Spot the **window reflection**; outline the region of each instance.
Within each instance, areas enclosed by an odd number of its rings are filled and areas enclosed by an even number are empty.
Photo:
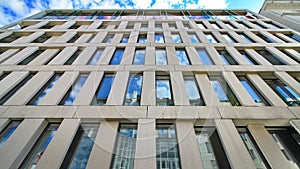
[[[214,64],[208,54],[205,49],[198,49],[197,52],[201,60],[202,64],[207,65],[214,65]]]
[[[227,65],[238,65],[238,64],[230,54],[226,51],[222,50],[223,51],[218,51],[218,52],[223,60],[226,64]]]
[[[178,60],[180,65],[190,65],[190,63],[186,52],[185,49],[178,49],[176,50],[176,54],[178,58]]]
[[[164,43],[164,36],[161,34],[156,34],[155,37],[155,43]]]
[[[124,53],[124,49],[116,49],[116,50],[110,62],[110,65],[119,65],[120,64]]]
[[[88,65],[96,65],[101,56],[103,52],[103,49],[97,49],[95,53],[93,55],[91,59],[89,60]]]
[[[182,43],[182,41],[179,34],[172,34],[172,39],[173,43]]]
[[[206,38],[208,39],[209,43],[219,43],[217,41],[212,34],[205,34]]]
[[[0,134],[0,149],[2,146],[7,140],[14,132],[21,123],[21,121],[17,121],[13,120],[15,121],[11,121]]]
[[[194,34],[189,34],[190,39],[192,43],[199,43],[199,41],[196,35]]]
[[[114,75],[110,74],[105,74],[100,85],[99,86],[99,87],[96,93],[96,96],[93,98],[92,105],[105,105],[111,89],[114,79]]]
[[[155,53],[156,55],[156,65],[167,65],[167,58],[165,49],[156,49]]]
[[[286,64],[275,55],[265,50],[257,50],[257,54],[258,53],[262,56],[268,61],[272,64],[275,65],[284,65]]]
[[[135,53],[134,58],[133,64],[136,65],[143,65],[145,60],[145,49],[136,49]]]
[[[204,106],[204,102],[201,96],[197,85],[195,81],[195,78],[192,76],[185,76],[184,78],[184,82],[187,94],[189,99],[190,105],[195,106]]]
[[[143,78],[141,74],[135,74],[137,75],[132,75],[130,76],[128,85],[126,94],[125,99],[124,105],[131,106],[136,106],[140,105],[141,94],[142,86],[142,82]]]
[[[172,106],[174,105],[171,92],[170,80],[169,76],[157,76],[156,79],[156,105],[161,106]]]

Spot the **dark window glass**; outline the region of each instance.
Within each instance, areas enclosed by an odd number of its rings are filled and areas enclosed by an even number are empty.
[[[0,149],[2,146],[7,140],[14,132],[21,123],[21,121],[11,121],[0,134]]]
[[[273,140],[284,155],[289,162],[290,162],[294,169],[295,168],[300,168],[300,134],[292,128],[273,128],[275,129],[269,128],[268,130]]]
[[[202,163],[203,165],[203,169],[230,169],[230,166],[227,159],[221,143],[216,131],[216,129],[212,128],[195,128],[196,138],[201,156]]]
[[[242,56],[252,65],[258,65],[258,63],[244,51],[239,51]]]
[[[76,134],[73,140],[62,165],[59,169],[85,169],[92,149],[94,145],[95,138],[96,138],[99,126],[99,124],[81,124],[81,125],[78,129]]]
[[[32,54],[19,63],[17,64],[20,65],[26,65],[31,62],[31,61],[37,57],[42,53],[45,51],[43,50],[38,50],[36,51]]]
[[[275,43],[275,41],[270,38],[267,37],[259,33],[257,34],[255,34],[266,42],[269,43]]]
[[[78,40],[80,37],[81,36],[77,34],[73,36],[67,43],[75,43],[77,39]]]
[[[135,151],[136,147],[137,131],[137,125],[127,124],[121,124],[119,131],[113,159],[112,167],[110,168],[115,169],[130,169],[134,168]]]
[[[11,35],[0,40],[0,43],[10,43],[16,40],[21,37],[21,36],[14,34]]]
[[[76,97],[79,93],[81,89],[88,77],[89,76],[85,74],[81,74],[83,75],[80,75],[76,81],[68,91],[65,95],[65,96],[60,103],[60,105],[72,105],[72,104],[76,98]]]
[[[156,140],[156,168],[159,169],[167,169],[165,168],[172,169],[179,169],[181,168],[178,148],[177,138],[175,128],[173,125],[168,125],[164,124],[166,125],[157,125],[156,128],[157,135]]]
[[[124,49],[116,49],[115,53],[114,53],[113,57],[110,62],[110,65],[119,65],[120,64],[124,53]]]
[[[227,65],[238,65],[238,64],[230,54],[226,51],[225,51],[221,50],[223,51],[218,51],[221,57],[226,64]]]
[[[35,144],[34,146],[23,162],[20,168],[35,168],[38,162],[41,158],[47,147],[51,141],[55,134],[60,124],[50,123],[46,128]]]
[[[21,88],[35,75],[35,73],[31,73],[19,83],[12,89],[0,99],[0,105],[2,105],[10,98]]]
[[[257,52],[272,64],[275,65],[284,65],[286,64],[275,55],[265,50],[258,50]]]
[[[80,54],[81,54],[82,50],[78,50],[63,64],[66,65],[70,65],[77,59]]]
[[[300,106],[300,96],[293,90],[288,86],[283,83],[278,79],[264,79],[267,84],[283,99],[287,105],[292,106]]]
[[[111,89],[114,79],[114,75],[110,74],[105,74],[100,85],[92,102],[92,105],[105,105]]]
[[[43,34],[43,35],[39,37],[33,41],[31,42],[34,43],[43,43],[49,39],[51,37],[49,35],[45,34]]]

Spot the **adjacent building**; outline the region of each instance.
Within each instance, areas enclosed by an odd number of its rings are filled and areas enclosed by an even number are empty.
[[[8,25],[0,30],[0,159],[1,169],[24,168],[49,169],[57,168],[118,169],[148,169],[152,168],[163,169],[198,169],[226,168],[239,169],[300,168],[300,162],[300,33],[280,23],[246,10],[47,10],[15,23]]]
[[[268,18],[278,22],[287,26],[288,27],[293,29],[299,32],[300,30],[300,1],[298,0],[265,0],[265,1],[262,7],[258,13]]]

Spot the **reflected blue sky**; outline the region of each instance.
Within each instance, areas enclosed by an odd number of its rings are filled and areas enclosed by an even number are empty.
[[[202,64],[207,65],[213,65],[213,63],[208,54],[205,50],[206,49],[200,49],[198,50],[197,51],[199,56],[201,60]]]
[[[77,95],[79,94],[80,90],[86,81],[88,77],[88,75],[80,75],[78,81],[71,87],[71,91],[67,97],[66,98],[63,104],[64,105],[72,105],[72,104],[74,101]]]
[[[156,34],[155,37],[155,43],[164,43],[164,36],[161,34]]]
[[[91,59],[88,63],[88,65],[95,65],[97,63],[101,56],[103,52],[103,49],[97,49],[97,50],[94,54]]]
[[[178,49],[177,51],[176,49],[176,54],[178,58],[179,64],[182,65],[190,65],[190,63],[188,59],[188,57],[185,50],[183,49]]]
[[[158,49],[155,51],[156,57],[156,65],[167,65],[167,60],[166,51],[162,49]]]
[[[119,65],[120,64],[124,53],[124,49],[117,49],[114,54],[112,59],[110,63],[112,65]]]
[[[169,80],[156,80],[156,97],[160,99],[166,98],[171,99],[171,95],[170,84]]]
[[[135,52],[133,64],[136,65],[143,65],[145,60],[145,49],[137,49]]]

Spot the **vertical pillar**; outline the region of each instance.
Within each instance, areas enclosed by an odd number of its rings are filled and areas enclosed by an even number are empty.
[[[190,105],[188,97],[184,83],[184,81],[183,77],[182,72],[172,72],[174,71],[170,72],[171,83],[172,87],[172,91],[174,103],[174,105]]]
[[[108,97],[106,105],[123,105],[124,97],[126,92],[129,76],[129,72],[117,72],[117,73],[115,77],[114,81],[112,85],[110,93]]]
[[[149,72],[145,71],[143,74],[143,78],[141,98],[141,105],[156,105],[156,94],[155,90],[156,86],[155,81],[155,73],[154,71]]]

